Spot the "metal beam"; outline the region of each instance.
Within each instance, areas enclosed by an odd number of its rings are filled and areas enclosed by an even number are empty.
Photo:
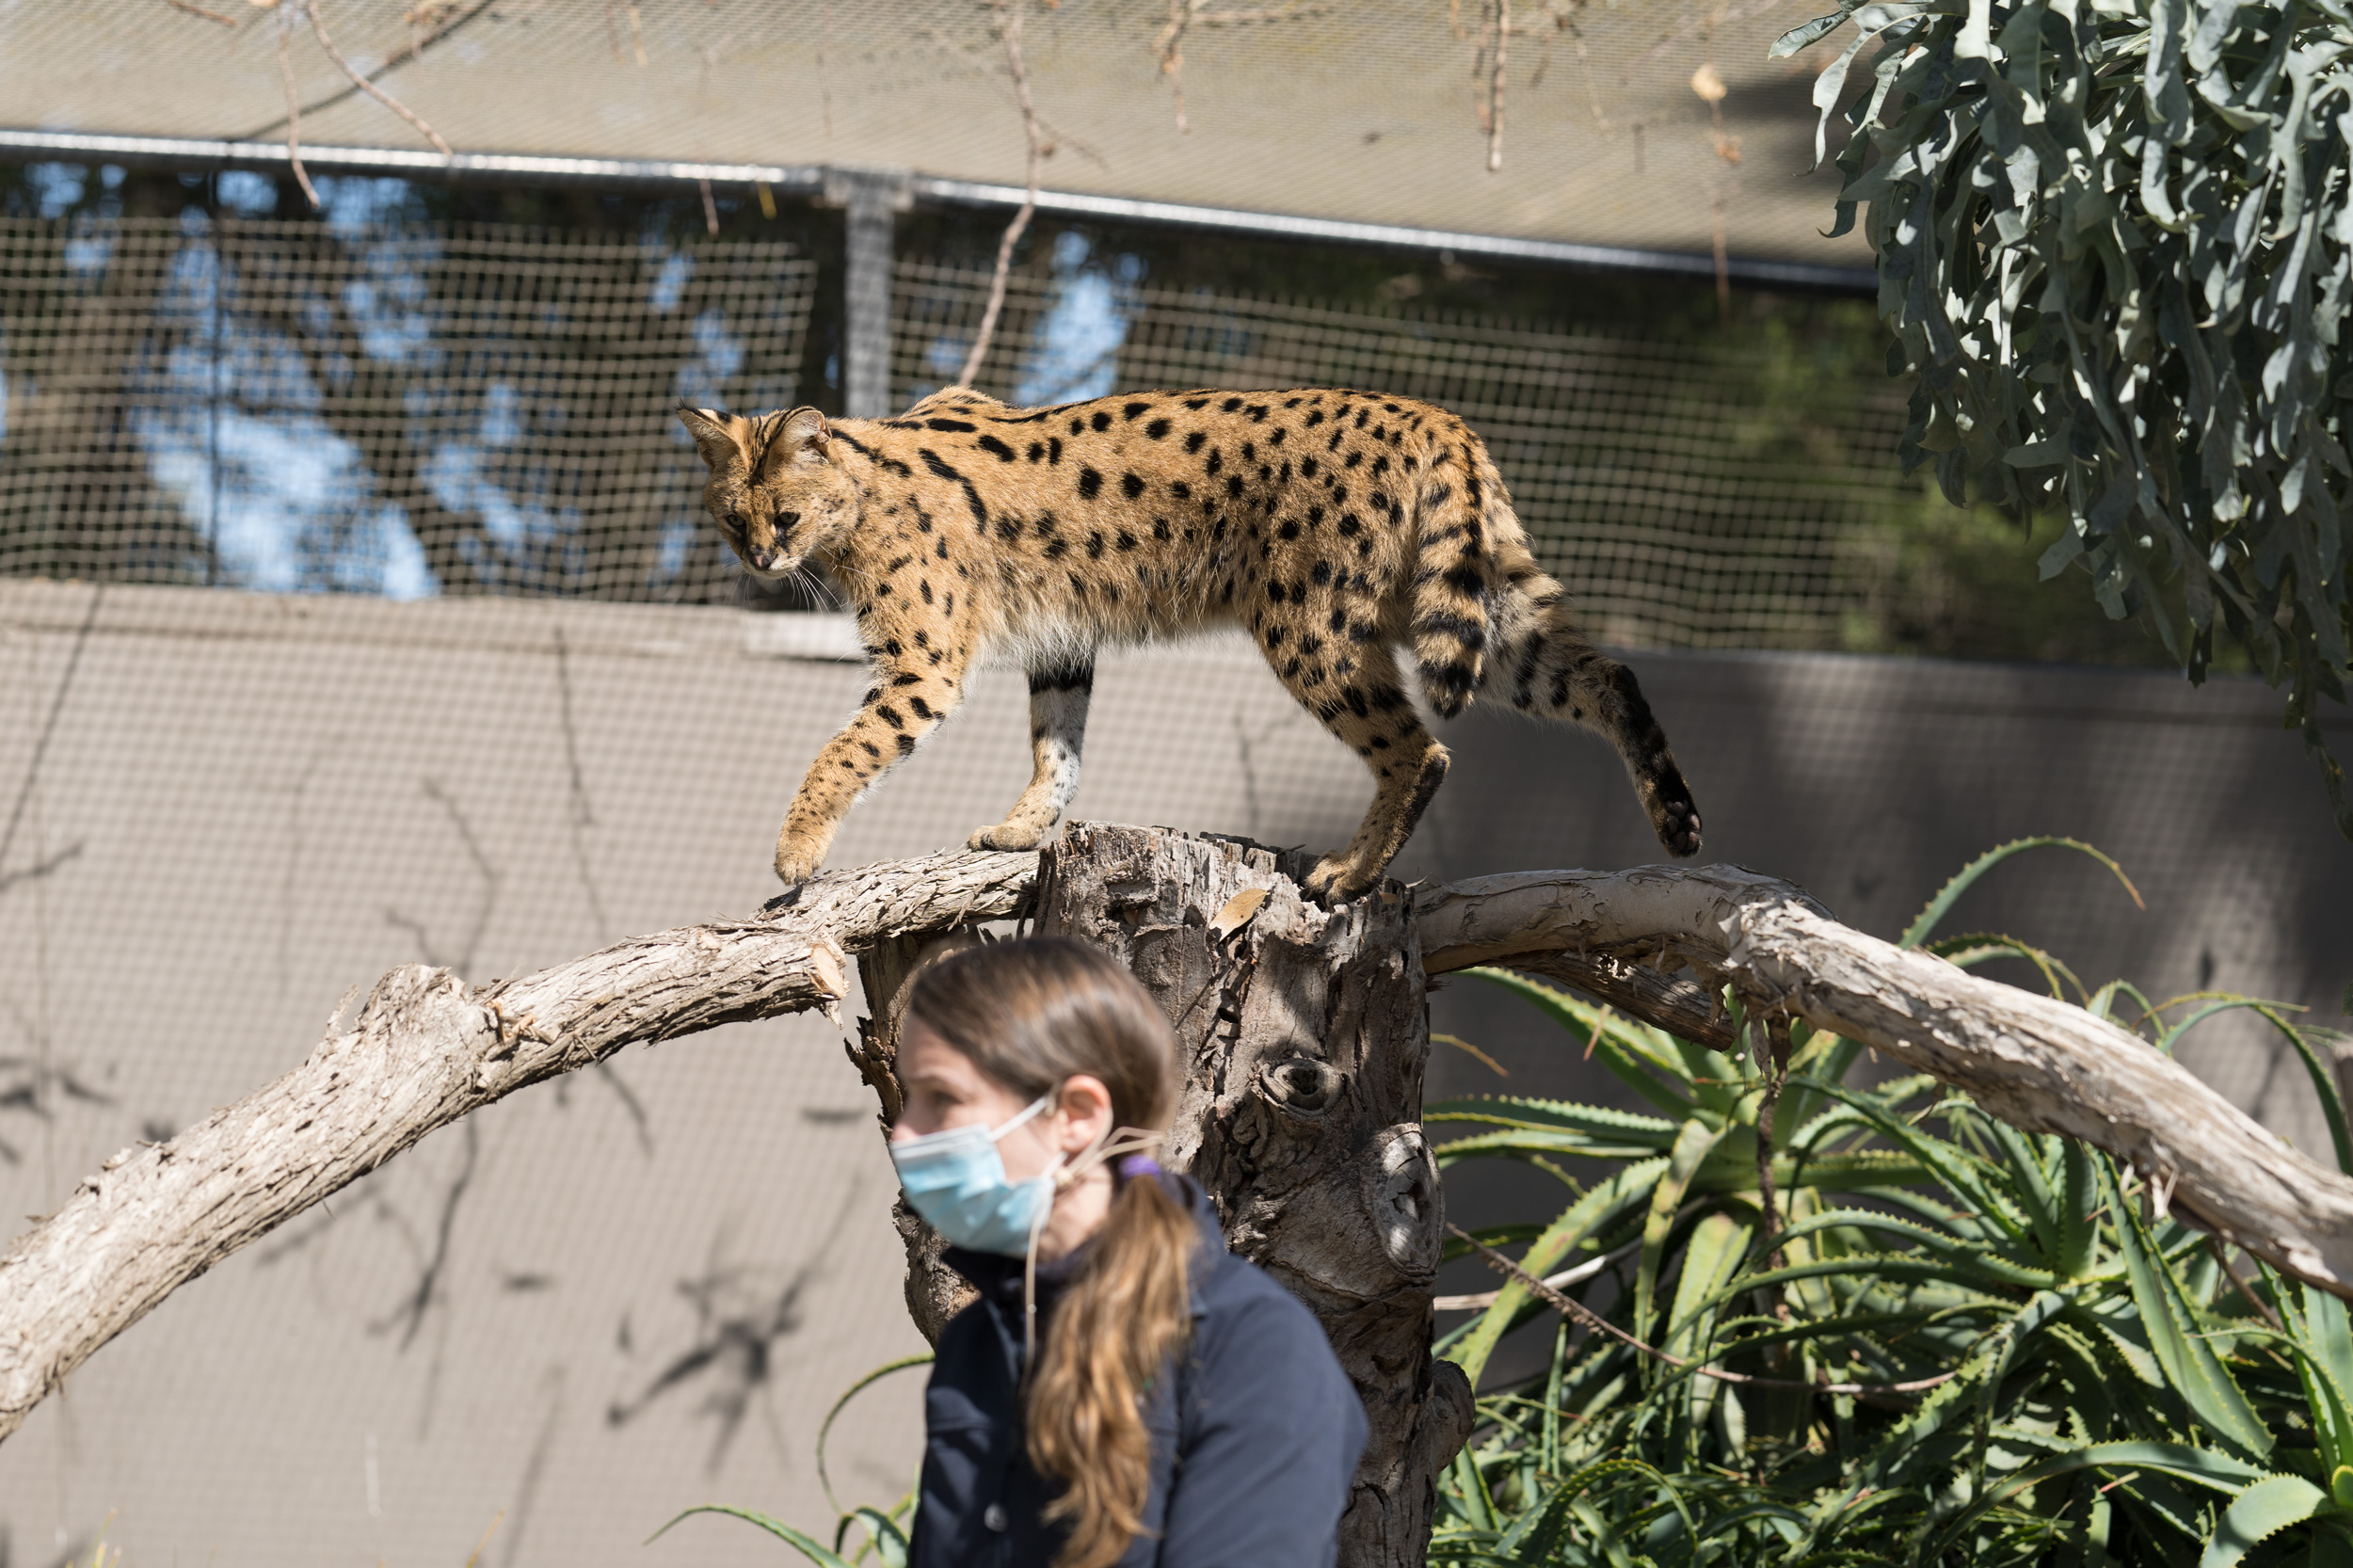
[[[842,372],[843,413],[855,419],[884,418],[898,410],[890,381],[891,296],[894,215],[912,206],[910,171],[903,168],[839,166],[826,170],[823,196],[827,204],[844,208],[846,221]]]
[[[1485,256],[1593,270],[1713,279],[1717,266],[1711,255],[1281,214],[1076,192],[1040,190],[1036,202],[1041,212],[1105,220],[1191,227],[1254,236]],[[708,180],[714,184],[759,184],[816,196],[826,187],[824,166],[694,163],[520,154],[461,153],[447,159],[426,151],[311,145],[302,152],[306,165],[345,172],[394,173],[412,178],[646,184]],[[0,157],[70,159],[168,167],[285,168],[289,160],[283,144],[59,133],[0,128]],[[1866,295],[1876,291],[1876,274],[1868,268],[1734,256],[1725,266],[1731,281],[1746,286]],[[1012,209],[1024,200],[1021,187],[915,174],[904,186],[915,200]]]

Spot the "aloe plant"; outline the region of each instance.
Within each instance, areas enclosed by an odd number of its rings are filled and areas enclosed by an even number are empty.
[[[1530,1000],[1651,1108],[1641,1114],[1519,1096],[1477,1097],[1431,1107],[1430,1118],[1475,1129],[1438,1146],[1440,1164],[1510,1158],[1561,1181],[1564,1206],[1547,1221],[1480,1231],[1487,1246],[1525,1246],[1517,1267],[1612,1325],[1615,1335],[1573,1325],[1518,1275],[1441,1345],[1476,1381],[1505,1335],[1539,1317],[1556,1320],[1545,1374],[1481,1399],[1482,1431],[1447,1476],[1434,1563],[2198,1563],[2214,1568],[2262,1559],[2352,1567],[2353,1516],[2353,1339],[2337,1299],[2230,1272],[2223,1253],[2097,1149],[2013,1128],[1921,1078],[1849,1082],[1861,1048],[1797,1025],[1771,1124],[1777,1224],[1768,1230],[1757,1162],[1765,1052],[1708,1049],[1516,974],[1472,971]],[[1988,852],[1945,887],[1899,938],[1964,966],[2023,958],[2041,984],[2170,1050],[2189,1027],[2232,1008],[2255,1008],[2305,1059],[2345,1160],[2345,1111],[2310,1036],[2275,1005],[2213,993],[2153,1002],[2122,982],[2089,991],[2057,957],[2007,936],[1933,935],[1964,890],[2023,849],[2059,844],[2116,864],[2073,840],[2025,840]],[[1727,996],[1734,1039],[1753,1033]]]

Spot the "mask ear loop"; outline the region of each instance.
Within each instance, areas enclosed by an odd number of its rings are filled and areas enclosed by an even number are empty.
[[[1087,1171],[1103,1162],[1154,1148],[1164,1141],[1165,1133],[1133,1127],[1108,1128],[1075,1158],[1060,1161],[1051,1172],[1056,1197],[1072,1187]],[[1023,1374],[1025,1381],[1034,1364],[1035,1337],[1035,1273],[1039,1240],[1052,1207],[1050,1202],[1034,1216],[1025,1251],[1023,1293],[1024,1329]]]

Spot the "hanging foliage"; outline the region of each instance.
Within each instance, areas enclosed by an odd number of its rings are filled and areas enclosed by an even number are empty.
[[[1847,5],[1782,37],[1772,53],[1785,56],[1849,27],[1843,51],[1817,78],[1817,159],[1851,68],[1867,59],[1872,81],[1843,111],[1850,126],[1835,234],[1852,228],[1858,204],[1879,262],[1881,311],[1899,335],[1900,367],[1918,377],[1902,452],[1909,468],[1932,460],[1946,495],[1993,498],[2020,512],[2062,511],[2072,524],[2041,562],[2044,578],[2079,567],[2110,616],[2140,616],[2195,681],[2202,680],[2219,632],[2289,695],[2285,716],[2322,764],[2339,829],[2353,838],[2353,798],[2321,735],[2321,698],[2345,702],[2352,612],[2343,517],[2353,493],[2345,433],[2353,377],[2342,334],[2353,250],[2347,142],[2353,139],[2353,14],[2341,0],[2241,5],[2226,0],[1942,0],[1933,4]]]

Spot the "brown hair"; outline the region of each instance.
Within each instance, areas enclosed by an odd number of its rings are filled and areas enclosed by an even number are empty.
[[[1144,1393],[1179,1350],[1191,1327],[1187,1265],[1198,1233],[1193,1216],[1155,1179],[1116,1177],[1110,1216],[1090,1241],[1084,1265],[1066,1287],[1026,1387],[1025,1422],[1029,1457],[1039,1471],[1066,1483],[1045,1515],[1071,1525],[1054,1568],[1107,1568],[1123,1555],[1139,1530],[1150,1483],[1150,1442],[1140,1407]],[[1108,1087],[1113,1126],[1156,1130],[1165,1128],[1175,1098],[1175,1044],[1171,1029],[1144,987],[1112,961],[1076,941],[1048,936],[992,943],[956,954],[920,971],[906,1009],[992,1080],[1027,1100],[1039,1097],[1074,1074],[1092,1074]]]

